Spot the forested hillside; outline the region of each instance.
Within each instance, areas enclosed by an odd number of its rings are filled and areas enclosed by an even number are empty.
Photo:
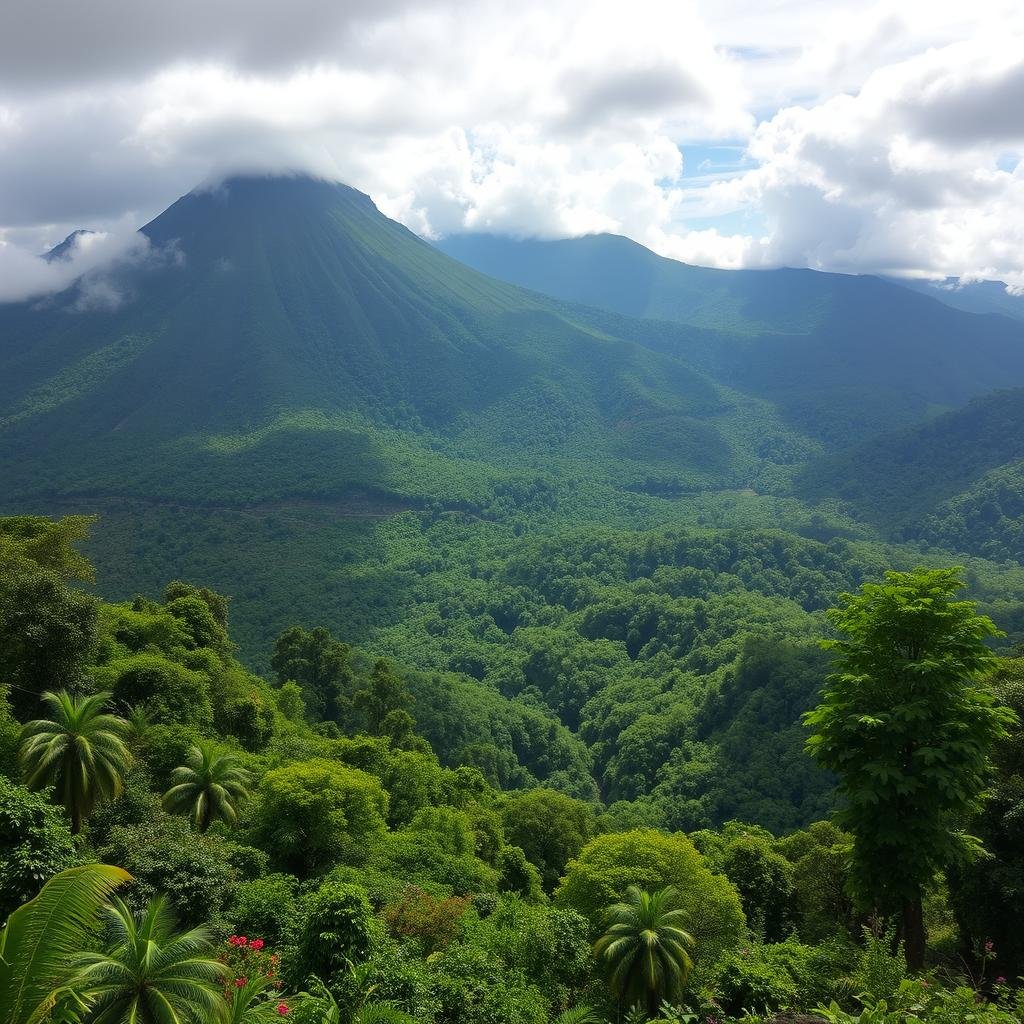
[[[664,533],[631,543],[594,534],[522,551],[505,571],[519,581],[486,616],[485,639],[520,619],[520,651],[497,656],[498,683],[423,671],[357,650],[325,630],[292,626],[274,640],[269,679],[254,675],[236,660],[228,626],[236,604],[202,585],[170,581],[159,596],[109,604],[82,590],[93,568],[77,551],[87,521],[0,518],[0,877],[1,1011],[12,1024],[41,1020],[132,1021],[162,1006],[167,1020],[252,1022],[288,1017],[311,1024],[370,1021],[392,1024],[541,1024],[616,1019],[758,1020],[801,1008],[865,1023],[885,1004],[924,1020],[1012,1024],[1015,995],[1003,976],[961,976],[962,969],[1024,970],[1015,917],[1024,911],[1019,844],[1020,723],[1007,708],[1022,710],[1020,660],[991,658],[980,639],[994,628],[955,596],[958,572],[890,574],[888,589],[869,584],[846,604],[920,591],[927,615],[968,617],[986,679],[967,691],[982,718],[960,711],[995,757],[994,798],[974,824],[1000,864],[997,878],[982,860],[931,876],[943,850],[926,852],[923,898],[928,974],[907,978],[911,950],[881,926],[861,930],[869,910],[899,911],[848,866],[869,837],[821,819],[796,829],[792,821],[828,814],[836,781],[800,752],[807,732],[794,716],[816,700],[828,657],[812,641],[822,624],[815,616],[851,571],[878,578],[878,567],[852,549],[764,533]],[[516,599],[530,588],[574,607],[579,590],[607,587],[607,598],[570,617],[571,630]],[[616,944],[649,927],[656,928],[665,969],[652,979]],[[594,733],[590,752],[553,720],[553,707]],[[956,723],[937,705],[928,750]],[[486,658],[486,646],[468,639],[456,659]],[[708,686],[698,676],[734,657]],[[902,799],[884,785],[872,799]],[[477,601],[469,592],[459,618]]]
[[[810,498],[837,497],[860,519],[873,521],[894,536],[927,541],[945,549],[970,552],[1000,561],[1019,561],[1024,557],[1021,518],[1024,513],[1024,478],[1021,460],[1024,449],[1024,390],[1000,390],[918,427],[876,438],[847,452],[816,461],[805,469],[799,485]]]

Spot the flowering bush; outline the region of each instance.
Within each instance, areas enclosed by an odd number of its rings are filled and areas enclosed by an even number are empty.
[[[224,997],[231,1007],[231,1023],[242,1021],[251,1007],[269,1002],[282,985],[279,975],[279,957],[265,948],[264,940],[233,934],[226,941],[226,948],[217,959],[225,965]],[[286,1016],[290,1011],[286,1002],[278,1002],[275,1008],[277,1016]],[[264,1013],[270,1008],[260,1006]]]

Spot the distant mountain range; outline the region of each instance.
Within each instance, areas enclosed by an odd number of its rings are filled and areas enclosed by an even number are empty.
[[[442,251],[489,275],[551,296],[631,316],[665,320],[703,329],[691,347],[671,349],[720,381],[770,400],[794,427],[834,447],[912,423],[999,386],[1021,382],[1024,327],[1002,317],[985,318],[952,309],[946,303],[876,277],[842,275],[792,269],[727,271],[696,267],[659,256],[623,236],[595,235],[556,241],[520,240],[488,235],[460,235],[437,242]]]
[[[999,387],[1024,387],[1024,325],[1003,316],[978,316],[891,281],[797,270],[720,272],[664,259],[625,238],[605,235],[548,243],[463,235],[433,247],[379,212],[367,196],[345,186],[297,177],[237,178],[184,196],[142,230],[150,244],[135,262],[94,271],[49,300],[0,305],[0,465],[4,510],[102,512],[94,554],[119,593],[149,588],[182,573],[237,594],[248,608],[238,630],[244,644],[284,624],[344,614],[352,628],[396,614],[380,532],[370,525],[406,510],[473,523],[510,523],[513,512],[543,531],[570,524],[697,522],[711,527],[743,517],[798,529],[920,539],[970,552],[1005,555],[1018,549],[1001,512],[991,529],[960,528],[949,509],[1001,484],[1016,456],[1015,399],[986,396]],[[47,256],[59,260],[75,242],[71,237]]]
[[[1024,295],[1010,293],[1002,281],[975,281],[964,283],[955,278],[949,278],[938,282],[906,278],[892,279],[896,283],[928,295],[953,307],[978,314],[999,314],[1024,321]]]

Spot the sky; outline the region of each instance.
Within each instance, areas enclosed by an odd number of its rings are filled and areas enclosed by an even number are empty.
[[[298,170],[345,182],[369,193],[382,210],[428,238],[472,230],[542,238],[614,231],[688,263],[725,267],[805,266],[830,271],[1001,280],[1024,292],[1024,5],[1018,0],[859,2],[846,0],[230,0],[6,0],[0,7],[0,302],[60,288],[87,266],[139,252],[135,229],[196,185],[234,173]],[[77,247],[68,263],[41,265],[36,255],[81,226],[100,232]]]

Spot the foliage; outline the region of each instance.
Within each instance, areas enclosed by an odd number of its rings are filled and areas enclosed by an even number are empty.
[[[821,942],[839,933],[853,933],[855,920],[853,902],[847,891],[848,867],[852,838],[830,822],[815,822],[806,829],[795,832],[777,842],[774,847],[793,865],[793,911],[800,936],[807,942]]]
[[[761,836],[740,834],[727,843],[722,860],[722,870],[737,889],[748,924],[752,931],[765,942],[780,942],[790,931],[793,890],[793,869],[786,859],[772,849],[772,843]]]
[[[538,788],[510,798],[501,810],[505,833],[509,842],[521,848],[530,862],[539,870],[545,891],[552,892],[570,859],[577,856],[594,832],[594,816],[590,807],[584,803],[548,789]]]
[[[212,822],[219,819],[230,825],[237,821],[238,809],[248,797],[247,787],[250,782],[250,774],[241,767],[237,756],[230,753],[218,753],[210,743],[191,747],[185,764],[175,769],[171,776],[172,786],[163,796],[164,808],[177,813],[184,813],[200,832],[205,832]]]
[[[35,898],[14,911],[0,933],[0,1018],[7,1024],[35,1024],[66,997],[70,960],[97,926],[101,909],[113,890],[130,877],[122,869],[107,865],[92,864],[68,869],[50,879]]]
[[[369,950],[371,910],[365,891],[358,886],[327,882],[306,900],[298,943],[297,978],[312,974],[328,981],[334,973],[362,959]]]
[[[224,913],[238,934],[262,936],[270,943],[277,945],[291,942],[298,928],[299,918],[298,879],[288,874],[272,874],[235,884]]]
[[[536,867],[528,861],[521,848],[514,846],[508,846],[502,849],[498,857],[499,876],[497,886],[500,891],[516,894],[529,899],[537,899],[542,898],[541,877]]]
[[[34,794],[0,776],[0,921],[4,921],[19,906],[35,896],[46,881],[76,862],[77,854],[66,819],[43,795]]]
[[[281,687],[292,681],[300,687],[304,710],[315,720],[327,717],[337,719],[344,706],[342,702],[351,682],[349,663],[349,647],[333,638],[327,629],[321,627],[308,631],[296,626],[288,629],[276,639],[271,665]]]
[[[106,914],[112,942],[104,951],[83,953],[76,957],[72,986],[89,1001],[91,1015],[98,1024],[118,1022],[157,1024],[179,1020],[186,1024],[207,1024],[226,1016],[221,986],[224,966],[208,955],[212,950],[209,933],[202,926],[183,933],[175,932],[175,920],[163,900],[156,898],[137,916],[115,896]]]
[[[805,717],[814,732],[807,746],[819,761],[839,775],[839,788],[847,802],[836,819],[854,834],[851,880],[865,905],[875,902],[886,912],[902,908],[908,959],[917,968],[923,961],[922,890],[938,870],[963,857],[971,843],[956,826],[957,820],[977,809],[988,779],[988,754],[993,742],[1005,734],[1013,713],[998,706],[990,689],[972,683],[992,662],[985,640],[998,632],[989,618],[977,615],[973,602],[953,600],[964,585],[959,570],[917,570],[907,573],[888,571],[885,584],[863,584],[859,595],[845,594],[829,618],[844,637],[824,642],[834,652],[836,667],[819,708]]]
[[[258,802],[253,815],[253,835],[258,845],[266,850],[280,869],[303,875],[320,872],[338,863],[363,863],[367,855],[367,844],[384,830],[388,804],[387,795],[376,778],[365,773],[325,759],[314,759],[290,764],[267,773],[261,781]]]
[[[467,909],[468,901],[465,897],[440,899],[414,886],[410,886],[402,894],[399,900],[386,906],[384,910],[384,918],[392,935],[398,937],[419,939],[428,953],[446,948],[458,934],[460,921]]]
[[[42,693],[53,688],[78,686],[97,640],[97,600],[68,586],[74,580],[93,580],[93,566],[71,546],[85,537],[93,521],[91,517],[69,516],[57,521],[34,516],[15,516],[0,519],[0,663],[4,668],[3,683],[10,687],[10,701],[21,718],[36,715]]]
[[[227,940],[218,958],[225,970],[222,981],[224,998],[229,1007],[227,1024],[257,1024],[283,1015],[280,1010],[282,1003],[278,994],[283,984],[280,974],[280,957],[266,948],[263,938],[232,935]]]
[[[895,996],[907,974],[907,960],[904,954],[904,943],[897,940],[895,929],[890,927],[874,929],[864,928],[864,950],[852,979],[858,997],[868,1004],[891,999]]]
[[[791,938],[784,942],[771,944],[749,943],[729,952],[717,965],[711,990],[719,1008],[732,1017],[750,1013],[768,1015],[797,1011],[837,997],[848,1003],[852,984],[847,976],[858,961],[858,952],[852,943],[829,943],[818,946],[804,945]]]
[[[960,929],[963,945],[976,958],[990,941],[997,956],[998,973],[1011,978],[1024,974],[1024,935],[1015,922],[1024,918],[1024,659],[1017,657],[1000,661],[992,679],[1000,699],[1017,714],[1018,721],[1010,727],[1009,734],[997,743],[991,755],[995,771],[990,797],[973,822],[973,828],[985,844],[986,852],[972,862],[955,868],[949,875],[951,900]]]
[[[216,919],[223,909],[229,887],[235,873],[230,861],[230,846],[212,835],[198,835],[181,818],[160,816],[137,825],[114,827],[101,850],[102,857],[110,861],[122,865],[131,872],[134,882],[124,897],[137,909],[164,893],[176,917],[188,927]]]
[[[1019,1024],[1019,1014],[982,999],[976,989],[963,985],[948,987],[937,985],[925,979],[903,980],[892,999],[873,1002],[851,1013],[833,1002],[827,1006],[819,1006],[814,1011],[830,1024],[904,1024],[909,1021],[925,1024],[961,1024],[966,1021],[975,1024]]]
[[[96,805],[119,795],[131,758],[125,742],[128,726],[125,720],[106,712],[109,693],[103,692],[80,698],[72,696],[66,691],[46,692],[41,697],[53,718],[33,720],[25,724],[20,755],[29,788],[37,789],[52,785],[58,798],[68,813],[73,834],[77,834]]]
[[[638,831],[598,836],[586,845],[578,858],[570,862],[556,896],[557,906],[581,912],[596,930],[601,926],[603,910],[624,895],[630,886],[644,887],[650,892],[672,886],[677,892],[682,919],[695,940],[694,962],[698,968],[713,964],[722,953],[736,944],[746,927],[737,891],[723,876],[711,874],[691,842],[681,834],[668,835],[651,830]]]

